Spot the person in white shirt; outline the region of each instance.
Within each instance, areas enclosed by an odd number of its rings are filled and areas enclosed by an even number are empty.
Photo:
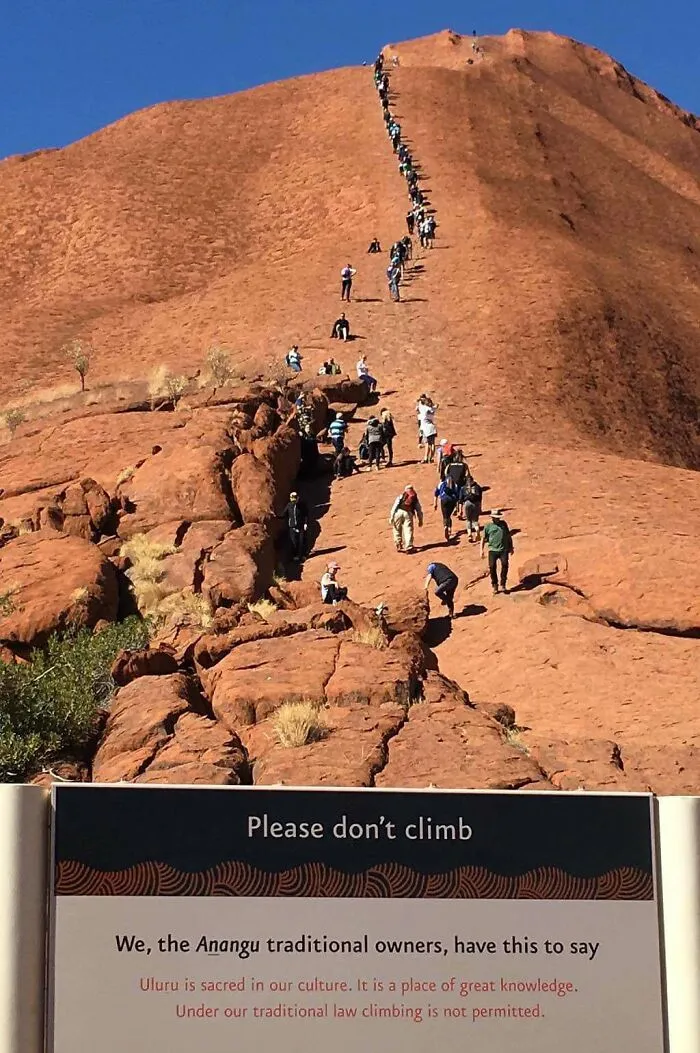
[[[327,565],[327,569],[321,579],[320,587],[321,589],[321,599],[324,604],[336,604],[341,600],[346,599],[348,591],[346,587],[340,586],[337,581],[337,572],[341,569],[339,563],[332,562]]]
[[[353,278],[357,271],[348,263],[341,271],[341,299],[350,303],[352,283]]]
[[[366,356],[363,355],[358,361],[356,367],[358,378],[365,383],[370,393],[375,393],[377,386],[377,380],[370,374],[368,365],[366,360]]]

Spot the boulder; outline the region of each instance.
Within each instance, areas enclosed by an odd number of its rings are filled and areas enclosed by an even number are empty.
[[[538,556],[527,560],[518,569],[518,576],[520,581],[543,579],[556,574],[565,575],[568,568],[568,563],[565,557],[557,553]]]
[[[355,704],[372,705],[376,706],[386,703],[391,703],[406,706],[417,696],[418,688],[411,656],[400,650],[380,649],[349,641],[342,641],[334,672],[325,688],[325,697],[330,705],[347,706]]]
[[[314,629],[286,637],[256,641],[238,646],[210,671],[207,687],[215,716],[233,731],[267,717],[284,702],[306,700],[321,704],[325,702],[324,688],[331,678],[336,664],[340,643],[337,637]]]
[[[273,473],[270,465],[259,460],[251,452],[243,452],[234,460],[231,471],[231,484],[234,498],[244,524],[259,524],[270,530],[277,515],[277,510],[275,506],[276,492]]]
[[[409,708],[407,721],[388,745],[388,764],[377,774],[375,782],[378,787],[433,787],[447,789],[475,788],[492,789],[520,789],[530,784],[542,782],[542,773],[537,764],[524,750],[505,741],[499,725],[464,702],[467,696],[456,685],[432,671],[427,677],[424,694],[426,700]]]
[[[347,375],[327,376],[323,375],[314,377],[303,383],[302,390],[306,392],[318,391],[327,399],[328,403],[363,404],[367,399],[367,386],[358,379],[352,379]]]
[[[96,546],[82,539],[50,531],[40,531],[18,537],[0,549],[0,582],[10,593],[8,610],[0,619],[0,642],[38,647],[53,633],[71,628],[94,627],[99,620],[115,621],[118,605],[118,589],[115,569]]]
[[[177,673],[169,676],[148,676],[137,679],[118,691],[113,701],[104,732],[93,761],[93,782],[131,781],[144,772],[159,751],[172,737],[176,721],[197,702],[196,691],[191,680],[182,674]]]
[[[178,663],[172,654],[168,651],[160,649],[145,648],[138,650],[122,650],[115,659],[111,668],[111,676],[117,686],[122,687],[141,677],[148,676],[162,676],[178,672]]]
[[[249,524],[230,532],[212,550],[204,568],[202,591],[209,599],[214,608],[221,606],[230,607],[241,602],[251,602],[263,594],[272,582],[275,565],[275,555],[273,542],[268,532],[260,524]]]
[[[386,763],[388,742],[400,729],[406,718],[405,709],[400,705],[335,707],[322,711],[327,734],[319,741],[296,748],[281,747],[270,720],[242,729],[241,734],[248,751],[253,771],[253,781],[259,785],[368,787],[373,785],[375,775]]]
[[[319,583],[307,580],[293,580],[280,582],[276,585],[270,587],[268,592],[272,600],[279,608],[289,610],[300,609],[314,604],[320,598],[320,587]]]
[[[227,471],[222,457],[213,445],[188,445],[184,443],[173,443],[168,449],[148,458],[119,489],[122,508],[118,532],[121,537],[127,538],[139,533],[146,533],[161,523],[182,519],[192,522],[203,520],[232,520],[234,515],[227,497]]]
[[[206,672],[218,663],[235,648],[243,644],[289,636],[302,629],[293,624],[285,624],[281,622],[270,624],[261,619],[257,624],[236,627],[228,633],[218,634],[207,634],[200,637],[194,648],[194,659],[201,679],[206,689],[208,684]]]
[[[187,589],[198,591],[201,586],[205,560],[216,545],[220,543],[231,528],[230,522],[225,520],[205,520],[186,525],[181,539],[176,538],[177,551],[163,559],[164,581],[170,591],[177,592]],[[152,531],[148,536],[153,537],[158,531]]]
[[[176,722],[173,736],[157,753],[143,774],[136,777],[135,781],[141,783],[154,783],[216,785],[237,785],[250,780],[247,756],[238,736],[213,719],[186,711]]]
[[[341,605],[333,605],[325,604],[319,599],[314,603],[300,609],[290,610],[278,610],[271,615],[269,620],[272,625],[284,624],[292,628],[296,631],[303,631],[307,629],[321,629],[333,633],[340,633],[350,628],[351,624]]]
[[[386,618],[388,628],[395,633],[411,632],[422,638],[427,630],[429,615],[429,606],[425,591],[409,586],[399,588],[390,589],[384,599],[388,607]]]
[[[253,443],[252,451],[257,460],[270,470],[273,487],[273,505],[280,509],[286,502],[299,471],[301,460],[301,446],[298,430],[288,425],[282,425],[272,436],[259,439]]]
[[[553,739],[526,732],[520,737],[530,754],[553,785],[562,790],[601,790],[646,792],[648,788],[645,781],[626,771],[622,761],[620,748],[614,741],[590,738]]]

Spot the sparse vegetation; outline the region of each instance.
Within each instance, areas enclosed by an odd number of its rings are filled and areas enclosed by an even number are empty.
[[[26,421],[26,413],[20,408],[16,407],[8,410],[3,413],[3,419],[7,428],[12,436],[13,436],[20,425]]]
[[[85,392],[85,379],[89,371],[92,352],[93,350],[91,346],[80,340],[73,340],[64,346],[64,352],[69,359],[80,378],[81,386],[81,391]]]
[[[184,589],[180,591],[168,594],[157,606],[154,612],[157,622],[161,623],[168,622],[180,625],[188,625],[196,628],[209,629],[213,623],[213,615],[210,603],[206,597],[189,589]]]
[[[110,673],[111,663],[122,648],[136,649],[146,645],[149,634],[149,623],[134,617],[106,628],[97,635],[85,630],[63,637],[52,636],[45,649],[35,651],[27,664],[0,664],[0,782],[21,781],[58,754],[79,754],[95,735],[97,714],[109,702],[115,689]]]
[[[171,374],[167,366],[161,364],[150,375],[148,389],[152,409],[155,408],[155,400],[162,397],[177,406],[188,385],[186,376]]]
[[[208,349],[206,361],[208,371],[216,387],[223,387],[232,380],[234,374],[229,352],[219,345],[214,345]]]
[[[361,644],[381,650],[387,646],[387,637],[379,626],[372,626],[365,629],[356,629],[351,633],[351,638],[353,642]]]
[[[521,752],[525,754],[529,754],[530,750],[527,744],[522,737],[522,733],[525,729],[515,725],[508,727],[503,727],[502,730],[503,737],[505,742]]]
[[[135,466],[128,466],[121,470],[116,479],[116,486],[119,486],[131,480],[135,474],[136,468]]]
[[[309,700],[294,702],[286,702],[279,707],[272,718],[272,724],[279,743],[283,748],[296,748],[323,739],[328,733],[328,728],[323,713],[319,704]]]
[[[137,605],[142,614],[154,614],[170,591],[164,581],[166,567],[162,564],[166,556],[173,554],[176,550],[174,546],[154,541],[142,534],[136,535],[122,546],[121,555],[129,559],[131,566],[126,575],[131,580]]]
[[[0,616],[6,617],[12,614],[15,609],[15,603],[13,597],[17,590],[17,586],[11,586],[0,590]]]
[[[252,613],[256,614],[267,620],[277,609],[276,605],[269,599],[265,598],[262,598],[254,603],[248,604],[248,610]]]

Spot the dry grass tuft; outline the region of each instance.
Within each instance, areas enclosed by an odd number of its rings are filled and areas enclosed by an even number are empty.
[[[119,486],[131,480],[136,472],[136,467],[132,465],[133,466],[128,466],[121,470],[117,476],[115,485]]]
[[[308,700],[297,702],[287,702],[279,707],[272,718],[272,724],[280,745],[285,748],[297,748],[323,739],[328,733],[328,728],[322,711],[318,703]]]
[[[195,593],[188,589],[183,589],[182,591],[172,593],[159,602],[155,612],[157,618],[170,624],[187,625],[197,628],[207,629],[213,625],[213,615],[210,604],[206,597],[201,594]]]
[[[271,600],[263,598],[253,603],[248,603],[248,609],[249,611],[260,616],[267,621],[270,617],[277,609],[276,605]]]
[[[150,540],[144,534],[136,535],[122,546],[120,554],[130,560],[131,566],[126,575],[131,580],[138,607],[142,614],[154,614],[170,591],[163,580],[166,569],[162,562],[166,556],[173,554],[176,550],[174,546]]]
[[[356,629],[351,633],[351,638],[353,642],[365,645],[380,650],[384,649],[388,644],[387,637],[379,626],[373,627],[365,629]]]

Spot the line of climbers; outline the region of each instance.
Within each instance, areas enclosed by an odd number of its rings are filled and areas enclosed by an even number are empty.
[[[490,521],[481,531],[482,500],[485,490],[473,477],[463,451],[445,438],[437,444],[436,405],[428,395],[420,394],[416,407],[419,446],[423,463],[437,463],[438,479],[433,495],[435,512],[440,504],[446,545],[459,541],[453,533],[453,516],[466,523],[469,544],[481,544],[481,558],[488,556],[489,574],[494,594],[508,593],[507,581],[513,546],[512,533],[500,508],[489,511]],[[319,458],[318,439],[331,441],[334,449],[333,474],[336,481],[360,471],[360,462],[366,462],[368,471],[393,464],[393,441],[398,433],[388,407],[369,418],[355,457],[347,445],[348,423],[339,412],[317,438],[312,431],[310,409],[303,393],[294,404],[302,441],[302,474],[315,472]],[[403,141],[400,125],[392,114],[389,78],[381,52],[374,65],[374,79],[384,112],[384,118],[401,173],[406,178],[411,205],[406,217],[408,234],[392,245],[387,275],[391,300],[400,301],[399,286],[413,252],[412,233],[418,232],[422,248],[432,248],[437,226],[434,209],[429,208],[426,193],[419,187],[419,173],[411,152]],[[397,497],[390,510],[389,519],[396,551],[409,554],[416,552],[414,542],[415,526],[423,527],[423,510],[416,488],[409,483]],[[285,513],[294,561],[301,561],[306,554],[309,514],[305,502],[294,492]],[[459,577],[444,563],[429,562],[424,587],[427,593],[432,583],[450,618],[454,616],[454,599]],[[339,563],[330,562],[320,584],[323,602],[335,603],[347,597],[348,589],[338,583]],[[350,303],[356,269],[349,263],[341,270],[341,300]],[[368,395],[377,394],[377,381],[371,374],[364,354],[357,363],[357,376],[367,385]],[[350,326],[344,313],[334,324],[330,337],[350,340]],[[297,373],[302,367],[298,345],[294,345],[285,362]],[[341,373],[333,358],[323,363],[318,374]],[[375,254],[383,250],[376,236],[369,245],[368,253]]]

